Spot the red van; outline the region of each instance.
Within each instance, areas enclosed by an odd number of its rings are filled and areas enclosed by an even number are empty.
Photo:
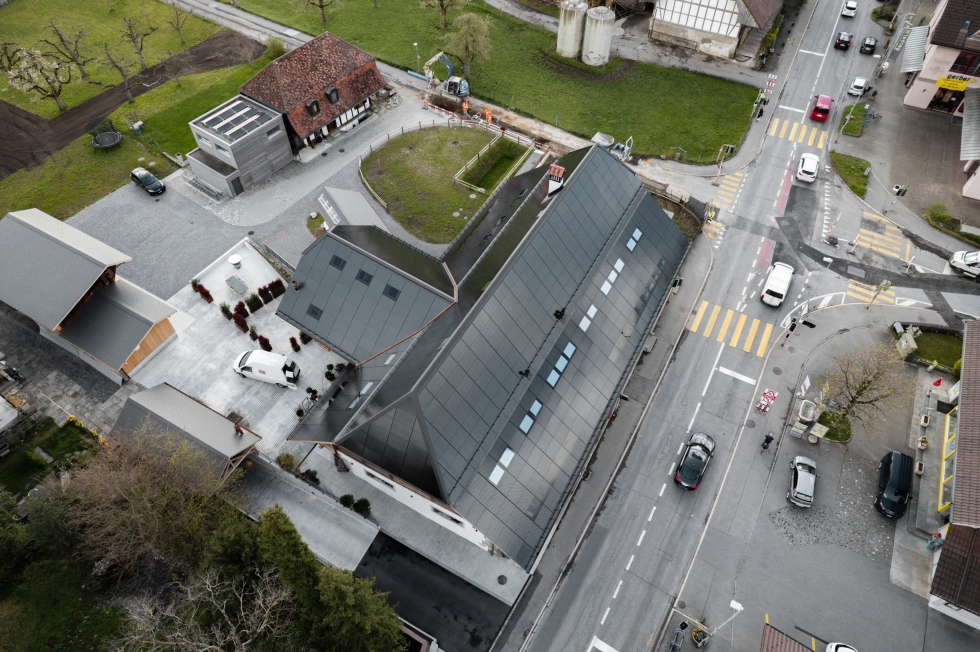
[[[818,95],[814,103],[810,116],[811,119],[816,121],[825,122],[828,118],[830,113],[832,102],[832,97],[825,95]]]

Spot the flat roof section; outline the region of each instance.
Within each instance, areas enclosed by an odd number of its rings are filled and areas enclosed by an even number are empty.
[[[197,119],[193,122],[196,126],[207,129],[214,133],[219,135],[228,142],[234,142],[273,119],[272,110],[265,107],[254,101],[239,95]]]

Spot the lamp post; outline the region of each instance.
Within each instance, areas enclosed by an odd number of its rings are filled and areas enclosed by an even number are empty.
[[[731,600],[730,607],[735,610],[735,613],[720,625],[713,630],[709,635],[702,640],[700,645],[696,645],[696,647],[701,647],[722,628],[730,622],[743,610],[743,606],[735,600]]]
[[[418,49],[418,43],[416,42],[412,44],[415,48],[417,61],[416,72],[420,72],[419,69],[420,61],[420,57]]]

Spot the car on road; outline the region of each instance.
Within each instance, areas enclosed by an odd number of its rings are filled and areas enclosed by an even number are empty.
[[[871,87],[867,79],[862,77],[855,77],[847,91],[848,95],[862,96],[869,91]]]
[[[874,54],[877,44],[877,39],[873,37],[866,37],[863,41],[858,52],[868,54]]]
[[[810,153],[803,153],[800,158],[797,175],[798,180],[810,183],[816,181],[820,160],[817,155]]]
[[[960,271],[965,275],[974,278],[980,275],[980,251],[969,252],[967,251],[954,252],[950,259],[950,266]]]
[[[878,494],[873,505],[878,512],[887,517],[896,519],[905,514],[911,496],[914,464],[914,458],[895,450],[884,455],[879,464]]]
[[[775,262],[770,268],[769,273],[762,291],[761,298],[762,302],[774,307],[779,307],[783,302],[787,293],[795,270],[792,266],[779,262]]]
[[[787,493],[787,500],[800,507],[811,507],[814,499],[816,475],[815,461],[803,456],[798,456],[790,463],[791,471],[791,482],[790,489]]]
[[[840,643],[829,643],[826,648],[826,652],[857,652],[856,649],[846,644]]]
[[[851,44],[852,36],[850,33],[841,31],[838,35],[835,41],[834,47],[837,49],[841,49],[848,50]]]
[[[674,482],[678,485],[690,490],[696,489],[701,480],[715,448],[715,443],[711,437],[703,433],[695,433],[686,446],[674,477]]]
[[[827,95],[819,95],[817,96],[810,114],[810,119],[815,121],[826,122],[830,113],[832,105],[832,98]]]
[[[131,180],[146,191],[149,195],[155,195],[162,194],[166,189],[166,185],[147,170],[141,167],[137,167],[131,171]]]
[[[845,17],[854,17],[856,14],[858,6],[857,2],[853,0],[847,0],[844,4],[842,8],[841,15]]]

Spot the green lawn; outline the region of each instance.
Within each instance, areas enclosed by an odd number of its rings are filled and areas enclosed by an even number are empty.
[[[539,12],[555,17],[560,17],[560,9],[558,4],[541,2],[538,0],[517,0],[519,3]]]
[[[860,158],[851,156],[834,151],[831,151],[830,155],[834,168],[837,173],[852,191],[859,197],[863,199],[866,193],[868,177],[863,172],[872,166],[869,161]]]
[[[462,180],[484,189],[489,194],[493,192],[499,183],[503,181],[510,170],[527,151],[527,148],[505,138],[501,138],[493,146],[480,162],[475,165],[463,175]]]
[[[829,411],[824,411],[819,416],[817,422],[821,425],[827,426],[829,429],[824,438],[829,440],[844,443],[848,442],[852,437],[851,425],[848,419],[844,419],[837,428],[832,426],[833,421],[836,417],[836,413]]]
[[[110,12],[106,0],[72,0],[68,6],[63,0],[14,0],[0,8],[0,43],[9,42],[21,47],[48,49],[47,45],[38,43],[42,39],[55,40],[46,26],[53,21],[62,28],[72,25],[85,31],[81,42],[83,51],[98,58],[105,42],[109,43],[110,51],[118,53],[135,62],[136,56],[132,46],[128,48],[120,43],[120,31],[125,17],[144,23],[144,11],[149,16],[151,24],[159,28],[144,40],[144,58],[150,67],[168,57],[168,51],[178,52],[201,41],[222,28],[193,15],[183,28],[186,44],[182,44],[176,32],[167,24],[168,4],[154,0],[110,0],[114,10]],[[29,94],[7,88],[7,79],[4,74],[0,79],[0,98],[48,119],[60,113],[53,98],[33,103]],[[69,84],[63,91],[62,100],[70,108],[101,93],[105,88],[87,81]],[[119,75],[110,68],[93,61],[85,67],[92,80],[112,85],[122,83]],[[79,79],[75,68],[73,79]]]
[[[937,362],[942,365],[951,368],[955,365],[956,361],[961,358],[963,342],[959,336],[949,334],[924,332],[914,339],[918,348],[916,353],[918,357],[925,360]]]
[[[420,130],[395,138],[366,158],[362,164],[362,170],[369,183],[388,205],[388,212],[413,235],[427,242],[436,243],[447,243],[451,241],[485,200],[485,196],[472,192],[452,182],[454,175],[489,142],[490,136],[482,130],[466,128],[444,128],[438,127]],[[452,212],[461,212],[458,217],[453,217]],[[470,194],[477,194],[475,199],[470,199]]]
[[[612,73],[598,74],[559,62],[553,55],[557,36],[529,24],[485,10],[476,2],[464,10],[491,17],[492,60],[473,62],[470,85],[473,95],[541,119],[589,139],[599,130],[622,140],[634,136],[636,155],[672,155],[671,147],[683,147],[688,161],[711,163],[721,144],[739,144],[748,124],[757,88],[692,73],[624,60]],[[325,24],[320,21],[319,11],[302,3],[277,0],[241,0],[236,6],[313,35],[329,30],[383,61],[404,68],[416,68],[415,42],[423,63],[442,48],[444,32],[439,28],[439,15],[434,10],[419,10],[417,0],[383,0],[376,11],[371,2],[347,2],[329,7]],[[442,77],[446,72],[438,63],[434,69]],[[453,9],[450,19],[461,13]]]
[[[844,126],[842,130],[842,134],[856,137],[860,137],[863,132],[864,118],[867,112],[868,103],[864,102],[848,106],[843,113],[841,119]],[[852,116],[848,121],[848,116]]]
[[[28,452],[32,452],[35,447],[43,443],[59,429],[56,423],[50,418],[46,418],[33,427],[25,438],[24,442],[14,447],[8,455],[0,459],[0,486],[11,493],[16,494],[23,491],[42,477],[46,469],[46,465],[42,464],[37,457],[27,455]]]

